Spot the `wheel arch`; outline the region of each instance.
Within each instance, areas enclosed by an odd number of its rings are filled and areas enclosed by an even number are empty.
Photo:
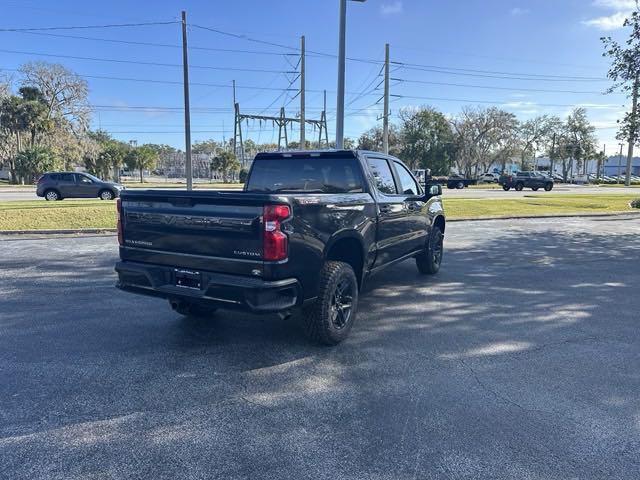
[[[365,261],[367,257],[364,245],[364,240],[360,232],[349,230],[340,232],[333,236],[327,243],[325,247],[323,256],[325,261],[341,261],[349,264],[353,269],[360,287],[362,285],[365,269]]]
[[[434,226],[438,226],[441,230],[444,235],[445,231],[446,225],[446,220],[444,216],[440,214],[435,217],[432,224]]]

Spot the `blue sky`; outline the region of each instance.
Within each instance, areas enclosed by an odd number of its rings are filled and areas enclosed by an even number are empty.
[[[565,116],[573,105],[585,105],[609,153],[614,150],[615,123],[627,101],[622,95],[601,95],[609,84],[605,79],[607,67],[599,37],[605,35],[622,36],[621,21],[633,5],[633,0],[542,0],[532,1],[482,0],[369,0],[365,3],[349,2],[347,52],[350,57],[366,60],[383,60],[385,42],[391,43],[391,60],[405,64],[392,67],[392,86],[394,119],[402,106],[430,105],[452,116],[465,105],[496,105],[517,114],[522,120],[543,113]],[[181,67],[136,64],[138,62],[181,64],[181,49],[168,46],[135,45],[28,33],[0,32],[0,67],[11,71],[27,61],[36,59],[60,63],[88,78],[91,103],[99,106],[92,122],[123,140],[137,139],[139,143],[154,142],[183,147]],[[308,51],[336,55],[338,0],[254,0],[179,2],[105,2],[4,0],[1,7],[0,28],[47,27],[178,20],[182,9],[187,11],[189,23],[280,45],[296,47],[304,33]],[[232,136],[233,122],[231,80],[238,83],[237,97],[243,112],[275,115],[285,103],[288,116],[298,114],[300,103],[284,90],[296,75],[281,72],[294,71],[297,61],[294,50],[190,27],[191,93],[193,141]],[[381,90],[374,90],[379,81],[380,64],[352,61],[347,64],[347,102],[346,135],[352,137],[379,123]],[[322,89],[327,89],[329,132],[333,137],[337,60],[332,56],[308,54],[307,65],[307,118],[318,117],[322,106]],[[180,45],[180,24],[141,27],[52,31],[48,33],[125,41]],[[261,142],[277,140],[277,132],[269,125],[252,123],[245,127],[245,136]],[[126,63],[40,56],[35,53],[133,61]],[[138,82],[91,77],[115,77],[176,83]],[[264,53],[227,52],[207,49],[260,51]],[[260,71],[232,71],[227,68]],[[306,138],[316,135],[309,129]]]

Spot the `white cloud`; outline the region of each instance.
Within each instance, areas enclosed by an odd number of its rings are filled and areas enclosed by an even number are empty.
[[[397,0],[390,3],[383,3],[380,8],[381,15],[388,15],[399,14],[403,12],[403,4],[401,0]]]
[[[593,6],[614,11],[612,14],[598,17],[583,21],[582,24],[588,26],[596,28],[605,31],[615,30],[623,27],[625,19],[630,16],[631,12],[637,7],[636,0],[594,0]]]
[[[624,21],[628,16],[630,12],[618,12],[608,16],[604,16],[595,18],[581,22],[585,25],[597,28],[604,31],[609,31],[618,29],[623,27]]]
[[[526,15],[530,13],[530,10],[525,8],[516,7],[511,9],[510,14],[513,16],[519,16]]]

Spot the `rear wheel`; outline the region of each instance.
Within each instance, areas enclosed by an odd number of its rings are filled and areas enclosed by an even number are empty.
[[[515,186],[515,190],[518,191],[522,191],[524,187],[525,186],[521,183],[517,183]]]
[[[60,195],[57,191],[53,190],[49,190],[44,193],[44,198],[48,201],[56,201],[61,199]]]
[[[533,187],[531,189],[534,191],[536,191],[540,188],[538,187]]]
[[[464,182],[460,181],[456,184],[456,189],[464,189],[465,185],[464,186]]]
[[[320,272],[318,296],[312,303],[304,308],[304,320],[305,332],[310,339],[328,345],[336,345],[347,337],[352,327],[356,317],[358,297],[358,283],[352,267],[347,263],[335,261],[327,261]]]
[[[502,187],[504,191],[509,191],[511,187],[507,185],[503,185],[503,187]]]
[[[443,255],[443,243],[444,235],[439,226],[435,225],[432,229],[430,236],[423,252],[416,257],[416,264],[418,269],[421,274],[434,274],[439,271]]]

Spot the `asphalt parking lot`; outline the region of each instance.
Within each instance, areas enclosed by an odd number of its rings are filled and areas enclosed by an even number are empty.
[[[420,277],[410,260],[373,278],[361,299],[358,321],[348,341],[333,349],[308,344],[295,320],[221,313],[209,320],[182,319],[162,301],[129,295],[114,289],[115,237],[0,238],[0,479],[167,478],[462,479],[640,479],[640,219],[630,217],[542,220],[461,222],[448,225],[443,270],[433,278]]]

